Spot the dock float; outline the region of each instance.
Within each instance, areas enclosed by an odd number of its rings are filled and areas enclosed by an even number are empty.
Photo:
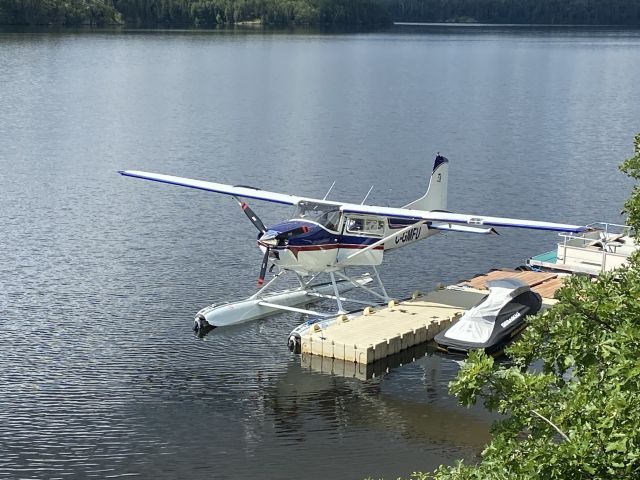
[[[436,350],[435,346],[427,342],[406,349],[395,354],[368,364],[351,362],[343,360],[304,353],[300,355],[301,366],[307,370],[319,373],[348,378],[355,378],[361,380],[368,380],[372,378],[380,378],[395,368],[412,363],[430,353],[432,353]]]
[[[315,323],[308,328],[301,334],[300,341],[301,352],[309,363],[317,363],[307,355],[322,357],[357,364],[370,364],[433,340],[434,336],[450,326],[487,294],[486,282],[504,278],[518,278],[526,283],[543,297],[543,308],[554,303],[553,294],[562,285],[563,274],[556,273],[506,270],[492,271],[431,292],[425,295],[415,292],[410,299],[399,301],[390,301],[387,306],[368,307],[358,312]]]

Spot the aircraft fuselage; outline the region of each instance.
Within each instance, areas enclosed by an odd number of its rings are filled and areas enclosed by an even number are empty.
[[[340,215],[338,221],[332,224],[333,230],[315,221],[299,218],[295,218],[283,223],[269,227],[265,236],[273,236],[305,226],[307,231],[287,239],[282,239],[275,245],[268,245],[271,249],[270,258],[272,262],[283,268],[293,270],[304,275],[312,273],[339,270],[349,266],[381,265],[384,252],[409,245],[439,232],[429,228],[427,223],[417,224],[411,220],[380,217],[368,215]],[[259,241],[258,243],[263,250],[268,246]],[[404,229],[399,235],[390,236]]]

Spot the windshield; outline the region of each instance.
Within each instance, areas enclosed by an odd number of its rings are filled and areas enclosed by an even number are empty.
[[[341,216],[339,208],[335,205],[301,201],[298,204],[293,218],[303,219],[319,223],[321,225],[330,230],[337,231]]]

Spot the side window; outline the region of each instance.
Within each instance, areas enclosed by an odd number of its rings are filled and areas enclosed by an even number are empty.
[[[347,232],[357,234],[363,234],[381,236],[384,234],[384,222],[377,219],[358,217],[350,217],[347,221]]]
[[[379,235],[383,235],[384,231],[384,222],[376,219],[367,219],[365,222],[365,231],[369,233]]]
[[[361,233],[364,231],[364,227],[365,223],[363,218],[349,218],[347,222],[347,231],[348,231],[352,233]]]

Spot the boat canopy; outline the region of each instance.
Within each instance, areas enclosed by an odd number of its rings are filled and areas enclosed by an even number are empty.
[[[487,342],[491,336],[494,328],[496,319],[504,307],[515,298],[530,289],[529,285],[515,278],[508,278],[487,282],[489,293],[485,299],[465,313],[456,324],[451,327],[445,334],[445,337],[452,339],[466,342],[481,343]]]

